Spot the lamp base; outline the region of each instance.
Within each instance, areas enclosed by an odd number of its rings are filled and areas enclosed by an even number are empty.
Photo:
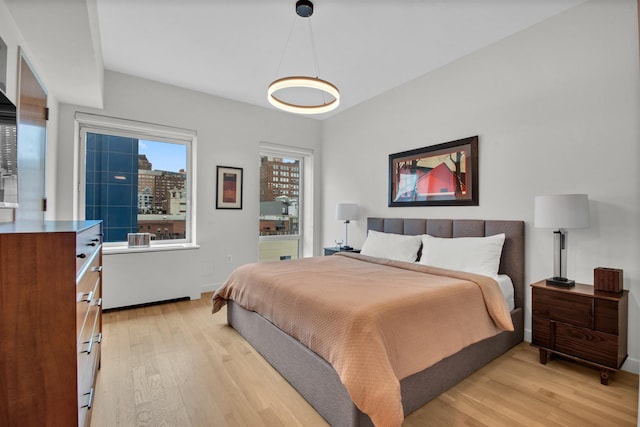
[[[568,288],[576,286],[575,285],[575,281],[573,280],[561,277],[554,277],[546,279],[546,284],[555,286],[559,286]]]

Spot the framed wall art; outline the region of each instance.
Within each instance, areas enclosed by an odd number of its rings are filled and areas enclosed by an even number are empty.
[[[475,206],[479,205],[478,194],[478,136],[471,137],[389,155],[389,207],[412,206]]]
[[[243,169],[239,168],[222,166],[217,166],[216,204],[216,209],[242,209],[243,175]]]

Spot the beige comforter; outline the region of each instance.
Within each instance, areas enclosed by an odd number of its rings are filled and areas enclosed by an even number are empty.
[[[229,298],[248,310],[255,311],[320,355],[333,366],[357,407],[369,415],[376,426],[400,426],[404,418],[401,400],[399,380],[423,370],[469,345],[494,335],[503,330],[513,330],[510,314],[503,296],[496,282],[488,277],[348,253],[341,253],[333,256],[259,264],[249,264],[236,269],[213,297],[213,312],[220,310]]]

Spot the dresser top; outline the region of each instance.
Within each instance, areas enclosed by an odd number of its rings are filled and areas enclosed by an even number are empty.
[[[0,234],[27,233],[60,232],[80,232],[102,222],[97,220],[88,220],[86,221],[22,221],[6,223],[0,223]]]

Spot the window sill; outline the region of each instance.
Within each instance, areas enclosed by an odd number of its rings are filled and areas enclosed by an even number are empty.
[[[126,245],[116,246],[103,246],[102,250],[104,255],[149,252],[175,251],[178,250],[187,250],[200,249],[199,245],[192,243],[183,243],[181,244],[170,244],[158,245],[147,247],[130,248]]]

